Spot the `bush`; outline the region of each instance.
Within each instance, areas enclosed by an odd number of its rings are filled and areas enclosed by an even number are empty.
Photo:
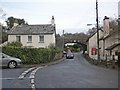
[[[34,64],[47,63],[53,61],[56,53],[59,52],[55,49],[45,48],[44,49],[38,48],[20,48],[16,47],[18,48],[14,47],[10,47],[6,46],[2,48],[2,52],[13,57],[20,58],[24,64]]]
[[[25,48],[25,47],[23,48],[21,43],[19,42],[11,42],[13,43],[8,43],[7,45],[2,47],[2,52],[13,57],[20,58],[24,64],[34,64],[47,63],[53,61],[56,54],[57,53],[61,52],[61,49],[57,48],[54,47],[54,49],[52,46],[48,48]]]
[[[9,41],[5,47],[11,47],[18,48],[22,47],[22,46],[21,42],[15,42],[9,43]]]

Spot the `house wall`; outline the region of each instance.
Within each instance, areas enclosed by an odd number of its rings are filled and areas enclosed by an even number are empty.
[[[97,49],[97,33],[95,34],[90,38],[89,39],[87,48],[89,49],[87,50],[89,54],[90,58],[98,60],[97,59],[97,50],[96,51],[96,55],[92,55],[92,48],[96,48]],[[99,44],[99,48],[100,48],[102,49],[99,49],[100,55],[100,56],[103,55],[103,48],[102,50],[103,46],[103,41],[100,41]],[[103,33],[104,35],[103,31],[99,30],[99,38],[103,37]]]
[[[118,31],[113,31],[109,29],[109,18],[105,17],[104,22],[103,29],[103,33],[100,29],[99,32],[99,39],[100,37],[99,45],[100,49],[99,50],[100,55],[100,59],[105,60],[107,59],[112,60],[115,55],[115,59],[118,60],[118,56],[114,54],[116,53],[114,52],[120,52],[120,45],[116,47],[112,50],[111,51],[109,50],[104,50],[107,48],[115,44],[116,43],[120,43],[120,40],[118,39],[120,35]],[[97,48],[97,33],[95,34],[91,37],[90,36],[88,43],[90,43],[86,45],[88,45],[88,50],[89,48],[88,53],[89,51],[89,56],[94,59],[97,59],[97,53],[96,55],[92,55],[91,50],[93,48]]]
[[[39,36],[41,35],[31,35],[32,37],[32,42],[30,42],[32,43],[28,42],[28,36],[31,36],[29,35],[8,35],[8,42],[15,42],[16,40],[16,36],[21,36],[21,42],[23,45],[24,46],[28,46],[36,48],[47,48],[50,44],[54,44],[55,46],[55,34],[51,34],[49,35],[44,35],[44,42],[39,42]]]
[[[99,51],[100,55],[100,59],[104,60],[104,46],[105,48],[104,44],[104,40],[100,40],[99,43],[99,47],[100,47]]]
[[[112,46],[114,44],[119,42],[118,37],[118,33],[116,32],[117,33],[112,33],[111,36],[105,39],[105,49],[108,47]],[[110,56],[112,60],[112,56],[116,54],[114,53],[120,49],[118,49],[119,47],[120,46],[117,47],[112,50],[111,49],[111,53],[110,55],[110,50],[104,50],[106,56],[107,55],[109,58]],[[116,57],[118,56],[114,56]],[[116,58],[116,59],[117,59],[118,58]]]
[[[118,33],[114,33],[112,34],[111,35],[111,36],[105,39],[105,50],[108,46],[109,47],[114,44],[117,43],[118,43]]]
[[[96,40],[97,36],[97,33],[90,38],[89,39],[89,45],[88,43],[89,47],[89,51],[88,49],[89,53],[89,57],[93,59],[97,59],[97,55],[92,55],[92,50],[91,52],[92,48],[97,48],[97,38]]]

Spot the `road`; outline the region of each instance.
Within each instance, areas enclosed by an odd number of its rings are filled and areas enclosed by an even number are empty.
[[[2,79],[2,84],[3,88],[40,88],[118,88],[118,71],[116,70],[112,70],[99,67],[98,67],[87,62],[83,56],[79,53],[75,53],[75,55],[74,59],[67,59],[57,64],[49,66],[33,68],[25,68],[7,69],[3,69],[2,72],[2,76],[1,81]],[[28,71],[30,72],[27,72]]]

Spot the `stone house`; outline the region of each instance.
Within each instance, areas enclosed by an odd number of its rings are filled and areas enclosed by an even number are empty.
[[[103,60],[118,60],[118,53],[120,53],[120,42],[119,38],[120,34],[119,31],[120,33],[119,29],[113,29],[115,30],[110,29],[109,23],[109,19],[106,15],[103,21],[103,28],[102,32],[100,29],[99,32],[99,47],[100,59]],[[97,60],[97,49],[98,51],[97,46],[97,33],[94,33],[87,41],[87,51],[90,57]]]
[[[40,48],[47,48],[50,44],[51,46],[51,44],[55,46],[56,42],[55,36],[56,34],[56,30],[54,21],[54,17],[52,16],[51,24],[47,24],[35,25],[16,25],[9,31],[8,32],[8,42],[21,42],[24,48],[25,47]]]
[[[109,23],[109,19],[110,18],[106,17],[104,19],[104,24],[103,29],[104,31],[103,36],[100,40],[102,43],[102,52],[103,50],[102,54],[102,58],[100,59],[107,60],[105,59],[110,60],[115,60],[113,59],[118,60],[118,53],[120,52],[119,47],[120,49],[120,43],[119,38],[120,34],[118,28],[114,29],[110,29]]]
[[[97,46],[97,32],[96,32],[91,36],[90,36],[86,42],[87,42],[87,52],[90,57],[91,58],[97,60],[97,49],[98,51]],[[101,30],[99,30],[99,36],[100,38],[103,34],[102,35],[103,31]],[[101,43],[100,42],[100,44],[101,44]]]

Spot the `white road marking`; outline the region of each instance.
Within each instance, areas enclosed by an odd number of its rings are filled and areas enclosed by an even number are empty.
[[[32,79],[36,77],[34,75],[30,75],[30,76],[28,77]]]
[[[22,73],[18,78],[21,79],[23,79],[25,76],[26,75],[31,71],[35,69],[37,67],[33,67],[31,68],[30,68]]]
[[[32,90],[35,90],[35,75],[37,71],[38,70],[44,67],[37,67],[39,68],[34,69],[31,73],[29,77],[31,80],[30,80],[31,82],[31,86]]]
[[[0,78],[1,81],[3,79],[6,80],[17,79],[15,78]]]
[[[31,86],[32,90],[35,90],[35,75],[38,70],[43,68],[48,66],[46,65],[47,66],[40,67],[36,67],[30,68],[22,73],[18,78],[21,79],[25,78],[26,75],[30,72],[31,72],[29,77],[30,79]]]
[[[32,90],[35,90],[35,84],[32,84],[31,86]]]
[[[34,84],[35,83],[34,79],[31,79],[31,84]]]

